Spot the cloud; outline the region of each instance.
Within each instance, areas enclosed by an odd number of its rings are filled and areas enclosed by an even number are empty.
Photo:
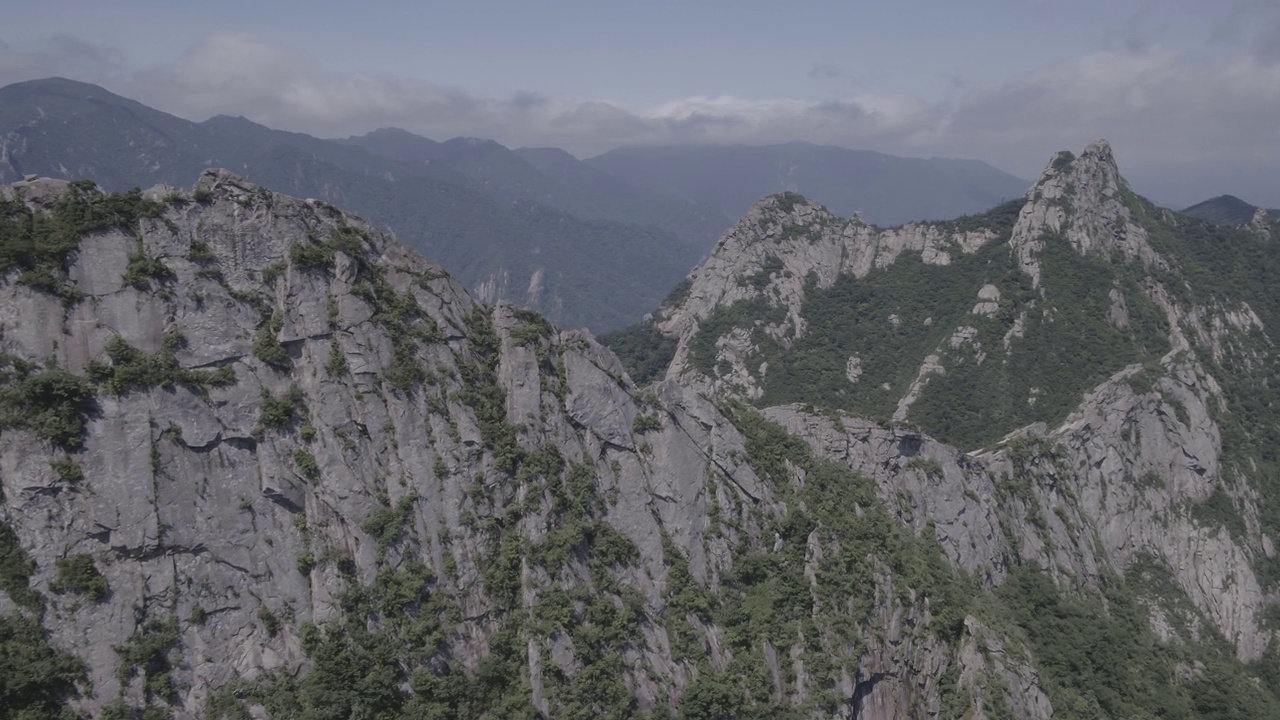
[[[1280,16],[1270,22],[1263,25],[1255,36],[1252,47],[1255,57],[1259,62],[1268,63],[1275,63],[1280,62]]]
[[[117,49],[104,45],[95,44],[67,34],[60,34],[31,43],[36,49],[16,48],[0,38],[0,85],[36,78],[55,76],[63,76],[96,83],[104,83],[119,79],[123,63],[123,54]]]
[[[1114,144],[1125,143],[1134,157],[1173,159],[1189,162],[1230,158],[1241,160],[1257,157],[1259,148],[1271,146],[1280,136],[1273,118],[1280,117],[1280,65],[1261,63],[1249,55],[1207,65],[1191,65],[1172,52],[1156,49],[1145,53],[1101,52],[1049,67],[1005,85],[969,93],[949,122],[947,136],[1001,154],[1016,152],[1017,145],[1031,139],[1038,143],[1067,138],[1081,138],[1083,134],[1111,136]]]
[[[0,47],[0,78],[81,72],[80,79],[109,78],[108,88],[196,121],[217,114],[241,115],[270,126],[328,137],[357,134],[392,125],[440,140],[460,136],[490,137],[508,146],[558,146],[583,157],[628,144],[816,142],[902,154],[980,158],[1024,177],[1034,177],[1057,149],[1078,149],[1101,136],[1111,140],[1128,176],[1140,187],[1158,188],[1158,198],[1193,199],[1197,192],[1209,196],[1208,177],[1272,178],[1280,188],[1280,158],[1264,150],[1280,145],[1280,24],[1274,36],[1254,30],[1267,12],[1250,5],[1247,23],[1215,29],[1221,37],[1237,32],[1236,51],[1211,57],[1174,52],[1156,45],[1111,48],[1040,68],[995,85],[955,84],[945,101],[931,102],[906,94],[861,94],[824,101],[698,96],[643,106],[552,97],[531,90],[503,98],[485,97],[460,88],[402,77],[330,71],[308,55],[285,50],[250,35],[213,33],[172,64],[122,78],[119,53],[69,37],[46,45],[38,55]],[[1280,205],[1280,191],[1269,190],[1255,201]]]
[[[1109,50],[1124,49],[1131,53],[1142,53],[1148,51],[1152,45],[1146,25],[1146,20],[1157,11],[1156,7],[1149,3],[1145,3],[1129,14],[1119,26],[1104,33],[1103,46]]]
[[[831,80],[839,78],[842,74],[841,68],[834,63],[828,62],[820,62],[814,64],[810,69],[807,74],[810,79],[821,80]]]
[[[341,136],[393,125],[439,139],[461,135],[488,137],[508,145],[556,145],[581,155],[598,153],[627,143],[782,142],[798,139],[856,145],[889,143],[936,123],[936,113],[928,105],[908,96],[862,96],[834,102],[809,102],[789,100],[745,100],[729,97],[693,97],[645,107],[547,97],[535,92],[521,92],[506,98],[486,98],[454,87],[396,77],[329,72],[310,57],[280,49],[248,34],[213,34],[182,56],[172,67],[150,69],[130,84],[128,93],[147,103],[188,118],[203,119],[215,114],[241,114],[263,124],[325,136]]]
[[[967,153],[1026,174],[1035,151],[1055,147],[1074,149],[1097,137],[1110,139],[1131,181],[1164,199],[1183,201],[1211,190],[1201,176],[1256,175],[1264,169],[1280,181],[1280,159],[1269,150],[1280,144],[1280,128],[1273,119],[1280,117],[1280,63],[1260,61],[1255,54],[1245,53],[1217,61],[1196,63],[1172,51],[1155,48],[1143,53],[1100,52],[1041,69],[1007,84],[968,93],[949,120],[942,136],[946,145],[964,148]]]
[[[1211,26],[1209,36],[1211,41],[1232,47],[1248,46],[1256,61],[1263,63],[1280,63],[1280,5],[1271,0],[1235,0],[1218,18]]]

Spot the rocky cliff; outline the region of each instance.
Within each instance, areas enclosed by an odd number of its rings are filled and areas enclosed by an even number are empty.
[[[931,545],[897,529],[868,493],[857,510],[831,501],[862,480],[795,447],[780,450],[736,427],[768,428],[749,409],[735,423],[709,400],[672,381],[638,392],[614,356],[585,335],[557,331],[528,310],[482,307],[436,266],[326,203],[279,196],[224,172],[207,172],[192,189],[105,196],[88,184],[36,179],[5,189],[3,339],[4,422],[0,443],[6,648],[63,663],[58,685],[44,689],[37,677],[4,695],[10,710],[42,711],[61,703],[92,716],[245,717],[250,710],[281,717],[623,715],[747,706],[813,708],[849,715],[867,703],[917,713],[961,692],[955,625],[937,631],[927,595],[960,583]],[[827,476],[827,527],[798,510],[806,466]],[[931,569],[913,581],[890,570],[905,559]],[[743,695],[736,676],[749,671],[758,681]],[[847,575],[826,588],[822,574]]]
[[[1236,231],[1219,228],[1154,207],[1128,189],[1104,140],[1081,153],[1055,155],[1026,197],[979,216],[886,229],[839,217],[797,195],[776,195],[757,204],[646,324],[611,339],[633,371],[754,404],[819,454],[873,478],[879,499],[919,533],[935,532],[951,564],[998,588],[1028,565],[1044,569],[1062,587],[1104,599],[1118,577],[1141,598],[1153,632],[1173,647],[1187,648],[1206,632],[1220,636],[1239,660],[1259,668],[1275,659],[1277,495],[1272,398],[1277,297],[1266,277],[1280,267],[1280,250],[1263,222]],[[656,359],[631,352],[635,336],[665,342],[669,353]]]
[[[1275,715],[1276,700],[1259,681],[1278,669],[1268,627],[1266,562],[1275,557],[1257,433],[1219,364],[1240,361],[1265,376],[1268,307],[1188,294],[1166,278],[1102,287],[1126,294],[1099,307],[1139,319],[1145,298],[1166,317],[1164,346],[1153,360],[1112,369],[1063,417],[967,453],[906,425],[866,420],[836,407],[793,402],[760,407],[682,360],[729,297],[760,304],[782,360],[824,321],[809,303],[822,284],[869,283],[909,261],[960,275],[989,319],[1069,315],[1055,289],[1054,243],[1044,241],[1041,284],[1024,281],[1008,245],[1012,226],[913,226],[887,231],[836,219],[792,196],[766,202],[730,235],[662,321],[681,344],[667,378],[637,387],[615,355],[585,334],[558,331],[532,311],[480,304],[438,267],[330,204],[281,196],[225,172],[205,172],[193,188],[104,195],[89,184],[35,179],[4,189],[0,230],[0,521],[0,710],[17,717],[671,717],[1035,717]],[[964,265],[999,249],[1016,294]],[[842,378],[875,377],[877,359],[840,360]],[[941,312],[929,325],[908,312],[895,324],[956,335]],[[1125,205],[1137,223],[1160,214],[1134,200]],[[720,291],[706,279],[715,263],[726,269]],[[954,357],[937,350],[937,364],[954,377]],[[1145,336],[1124,335],[1139,355]]]

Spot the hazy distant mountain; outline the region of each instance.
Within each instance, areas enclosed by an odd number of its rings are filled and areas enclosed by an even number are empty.
[[[1260,208],[1232,195],[1223,195],[1195,204],[1183,210],[1184,214],[1219,225],[1238,226],[1246,224],[1252,221],[1256,213]],[[1268,208],[1267,212],[1273,220],[1280,220],[1280,210]]]
[[[427,165],[455,173],[476,188],[510,202],[532,202],[563,210],[583,219],[606,220],[656,226],[694,243],[702,252],[706,252],[723,231],[733,223],[733,218],[710,206],[701,206],[681,197],[632,184],[584,163],[568,153],[557,148],[518,149],[513,151],[492,140],[465,138],[437,142],[400,129],[387,128],[342,141],[386,158]]]
[[[557,148],[511,150],[493,141],[461,138],[441,143],[391,128],[343,140],[327,140],[268,128],[240,117],[218,116],[196,124],[88,84],[55,78],[0,87],[0,181],[15,181],[28,174],[91,179],[110,190],[165,183],[184,186],[204,168],[221,167],[291,194],[318,198],[343,206],[395,231],[408,244],[446,267],[484,301],[504,299],[535,307],[561,325],[605,331],[635,322],[708,252],[721,233],[756,200],[778,190],[799,190],[844,214],[863,209],[868,220],[888,224],[919,218],[946,218],[976,212],[1023,193],[1028,184],[976,161],[910,159],[799,143],[767,147],[698,147],[624,148],[584,162]]]
[[[1024,194],[1030,183],[976,160],[903,158],[874,152],[797,142],[781,145],[759,146],[688,146],[624,147],[587,160],[588,164],[639,185],[677,193],[697,202],[711,205],[733,217],[740,217],[758,199],[777,192],[796,191],[845,216],[861,211],[869,223],[895,225],[914,220],[948,219],[982,211]]]
[[[91,179],[110,190],[165,183],[185,186],[205,168],[222,167],[290,194],[319,198],[351,209],[377,225],[389,226],[405,242],[447,268],[487,302],[504,299],[536,307],[561,325],[606,330],[636,321],[704,255],[728,219],[708,219],[689,232],[677,234],[657,227],[674,222],[695,227],[696,208],[682,215],[672,208],[693,207],[673,200],[645,226],[632,221],[644,217],[643,206],[624,198],[613,204],[628,209],[620,223],[609,218],[606,185],[575,202],[572,186],[541,176],[531,164],[494,142],[463,140],[438,143],[400,131],[386,131],[342,142],[270,129],[242,118],[219,116],[198,124],[164,113],[89,84],[54,78],[0,87],[0,181],[16,181],[26,174]],[[595,206],[601,211],[586,217],[565,210]],[[654,193],[633,190],[630,197],[653,198]]]
[[[714,242],[737,219],[713,205],[697,202],[670,192],[659,191],[631,182],[593,166],[558,148],[521,148],[514,151],[539,170],[543,176],[554,180],[572,191],[571,197],[587,200],[590,205],[574,211],[570,206],[565,209],[590,217],[599,216],[622,221],[651,223],[675,233],[689,233],[711,240],[705,247],[708,252]]]

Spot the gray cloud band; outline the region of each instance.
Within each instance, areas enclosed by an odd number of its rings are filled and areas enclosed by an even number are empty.
[[[462,135],[492,138],[509,146],[558,146],[583,157],[625,144],[730,143],[774,143],[799,139],[904,154],[978,157],[1025,177],[1034,175],[1052,151],[1110,137],[1131,179],[1149,178],[1156,198],[1193,199],[1199,188],[1176,189],[1166,176],[1169,167],[1198,166],[1208,176],[1239,168],[1243,175],[1280,179],[1280,156],[1258,152],[1280,141],[1280,25],[1256,33],[1238,52],[1213,60],[1194,60],[1160,48],[1099,52],[1039,69],[998,86],[967,88],[951,103],[932,103],[906,95],[864,95],[824,102],[693,97],[649,107],[551,98],[530,91],[502,99],[481,97],[458,88],[397,77],[331,72],[308,56],[287,52],[250,35],[211,34],[170,66],[125,74],[118,51],[64,35],[42,44],[40,52],[26,53],[0,45],[0,83],[58,74],[88,80],[180,116],[200,120],[215,114],[241,115],[270,126],[333,138],[393,125],[437,139]]]

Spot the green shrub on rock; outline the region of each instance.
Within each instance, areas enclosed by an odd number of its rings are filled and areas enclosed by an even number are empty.
[[[57,564],[58,575],[50,587],[54,592],[79,594],[87,597],[94,602],[102,602],[110,595],[110,587],[108,581],[97,568],[91,556],[84,554],[77,554],[60,559]]]

